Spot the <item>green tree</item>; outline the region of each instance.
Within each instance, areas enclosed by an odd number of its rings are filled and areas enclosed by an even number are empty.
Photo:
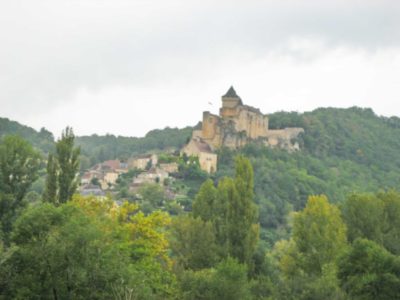
[[[130,295],[131,299],[172,299],[176,293],[174,276],[171,271],[171,262],[167,253],[168,245],[165,235],[165,228],[169,222],[168,216],[159,212],[146,216],[137,210],[137,206],[126,202],[118,206],[110,199],[99,200],[94,197],[82,197],[77,195],[67,203],[56,206],[44,202],[25,210],[16,222],[12,236],[13,247],[5,253],[0,253],[0,298],[11,299],[120,299]]]
[[[347,245],[346,236],[346,227],[341,218],[340,211],[336,206],[329,203],[327,197],[323,196],[310,196],[303,211],[295,213],[293,217],[293,225],[291,240],[277,243],[275,247],[278,248],[279,266],[282,273],[283,287],[280,293],[283,299],[342,299],[343,295],[340,289],[337,279],[337,269],[336,262],[340,254],[345,250]]]
[[[219,256],[223,258],[230,256],[238,259],[240,263],[245,263],[250,264],[257,245],[259,229],[257,208],[254,202],[254,195],[253,170],[250,161],[242,156],[236,157],[236,175],[234,179],[230,178],[224,178],[220,180],[217,189],[211,180],[207,180],[201,187],[193,203],[193,215],[200,218],[204,221],[209,221],[213,224],[216,240],[219,246]]]
[[[40,160],[40,155],[32,147],[28,142],[17,136],[5,136],[0,144],[0,214],[1,230],[4,233],[7,240],[8,234],[11,230],[12,224],[18,213],[25,205],[24,197],[31,185],[37,178],[37,172],[39,168]]]
[[[344,249],[347,244],[346,231],[346,227],[341,218],[340,210],[335,206],[329,203],[327,197],[323,196],[310,196],[306,206],[303,211],[299,212],[294,215],[293,224],[292,239],[300,258],[298,262],[301,269],[308,274],[321,274],[324,265],[335,262],[338,256]]]
[[[13,206],[18,207],[31,185],[37,178],[37,172],[39,168],[40,156],[38,152],[32,148],[30,144],[18,136],[5,136],[0,144],[0,191],[6,194],[11,194],[15,200]]]
[[[70,200],[78,187],[78,180],[80,148],[74,146],[74,141],[75,137],[72,128],[68,127],[62,132],[61,138],[56,143],[56,150],[55,155],[50,153],[48,158],[46,186],[44,196],[44,200],[55,204],[61,204]]]
[[[53,203],[57,203],[58,197],[58,180],[57,182],[58,174],[58,168],[57,161],[54,156],[51,152],[48,156],[47,169],[47,177],[45,185],[45,189],[43,195],[43,200],[46,202]]]
[[[392,253],[396,255],[400,255],[400,193],[393,190],[383,193],[378,193],[378,197],[384,203],[385,211],[385,220],[384,237],[383,244],[386,249]]]
[[[216,297],[213,299],[230,300],[235,300],[233,299],[241,300],[250,299],[249,284],[247,278],[247,267],[245,264],[241,264],[235,259],[228,257],[227,259],[219,263],[216,267],[216,272],[214,277],[214,281],[216,293]]]
[[[183,294],[181,298],[189,300],[195,299],[212,300],[217,299],[226,300],[245,300],[250,298],[249,284],[247,278],[247,266],[239,263],[236,259],[230,257],[220,262],[215,268],[207,269],[203,269],[199,271],[195,271],[189,270],[184,272],[181,279],[181,289]]]
[[[211,269],[203,269],[198,271],[188,270],[183,272],[179,279],[180,287],[181,294],[179,298],[186,300],[207,300],[218,299],[215,297],[214,282],[214,276],[215,270],[210,268]]]
[[[384,203],[378,199],[374,195],[360,194],[353,194],[347,198],[341,207],[343,218],[346,223],[348,230],[348,237],[350,242],[352,242],[358,238],[365,238],[374,241],[379,244],[383,245],[384,209]]]
[[[359,238],[363,238],[371,240],[384,247],[392,253],[398,255],[400,254],[400,193],[392,190],[387,192],[382,192],[375,194],[354,194],[347,198],[342,207],[342,214],[348,228],[348,235],[349,241],[353,241]]]
[[[359,300],[380,299],[384,300],[395,299],[400,299],[400,259],[386,250],[375,242],[364,239],[356,239],[352,246],[339,260],[339,270],[338,275],[342,287],[352,299]]]
[[[72,128],[68,127],[62,132],[61,138],[56,144],[56,155],[57,163],[59,168],[58,177],[58,189],[59,187],[58,196],[58,203],[64,203],[71,199],[77,188],[78,184],[79,158],[80,148],[74,147],[74,141],[75,137]]]
[[[242,156],[238,156],[235,161],[235,169],[236,171],[233,183],[227,190],[228,198],[228,211],[227,218],[229,254],[237,258],[242,263],[250,263],[257,246],[259,230],[257,208],[254,202],[254,192],[253,169],[249,160]]]
[[[165,199],[165,193],[164,189],[161,185],[154,183],[148,183],[139,188],[138,194],[139,193],[141,197],[140,201],[141,209],[146,213],[150,213],[155,210],[160,208],[164,205]]]
[[[25,299],[43,298],[50,299],[69,299],[112,298],[111,286],[123,278],[127,281],[128,271],[125,266],[129,265],[129,255],[111,243],[111,236],[80,210],[72,206],[62,206],[58,207],[48,204],[42,204],[29,209],[16,221],[15,228],[13,232],[14,252],[10,258],[5,262],[6,266],[13,266],[8,282],[5,296],[10,298]]]
[[[210,179],[206,180],[201,186],[193,202],[193,217],[198,218],[198,217],[205,222],[211,222],[216,242],[218,246],[217,252],[219,257],[226,257],[228,254],[227,240],[228,234],[227,226],[228,202],[228,195],[226,194],[228,181],[231,187],[233,180],[230,178],[224,178],[220,180],[217,189],[214,185],[213,181]]]
[[[174,258],[183,269],[200,270],[200,269],[213,267],[218,260],[217,243],[216,245],[215,236],[212,224],[210,221],[204,221],[198,217],[199,218],[193,218],[189,216],[182,216],[174,219],[171,228],[171,248]]]
[[[194,217],[199,217],[205,221],[212,221],[215,217],[216,212],[215,211],[216,202],[218,201],[217,196],[217,190],[214,185],[213,181],[211,179],[207,179],[201,186],[193,202],[192,209]]]

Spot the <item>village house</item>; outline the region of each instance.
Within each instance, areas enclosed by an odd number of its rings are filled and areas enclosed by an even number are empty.
[[[137,177],[133,178],[132,183],[130,187],[130,191],[137,191],[137,189],[146,184],[158,184],[163,185],[165,181],[165,180],[169,178],[169,174],[165,171],[160,168],[154,167],[152,167],[147,171],[140,173]]]
[[[181,150],[182,155],[185,154],[188,156],[193,156],[198,157],[199,161],[200,168],[205,171],[209,173],[216,172],[217,168],[217,154],[213,153],[209,145],[200,139],[196,138],[192,138],[188,144]]]
[[[81,178],[81,183],[82,185],[91,183],[94,178],[95,178],[99,181],[103,180],[104,176],[104,174],[102,171],[95,169],[90,169],[83,174]]]
[[[128,160],[128,167],[131,169],[145,170],[148,166],[156,166],[158,162],[158,158],[156,154],[147,154],[149,155],[144,155],[132,158]]]
[[[81,185],[86,185],[92,183],[93,179],[97,179],[98,183],[99,183],[102,190],[107,190],[111,187],[116,184],[116,180],[120,174],[128,172],[128,164],[117,160],[110,160],[97,164],[92,168],[85,172],[82,176],[81,181]]]

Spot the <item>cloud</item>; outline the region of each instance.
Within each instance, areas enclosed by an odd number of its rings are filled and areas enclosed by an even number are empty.
[[[364,57],[363,66],[354,66],[360,70],[376,63],[367,60],[373,57],[382,57],[382,53],[391,53],[400,47],[400,22],[398,1],[254,1],[131,1],[123,0],[17,1],[0,3],[0,66],[0,106],[4,115],[34,123],[45,122],[50,114],[58,115],[61,111],[85,106],[97,109],[100,98],[118,96],[125,100],[110,100],[129,107],[129,95],[152,95],[157,98],[168,90],[161,101],[172,102],[183,97],[173,94],[190,95],[189,88],[198,95],[207,96],[206,92],[217,92],[216,85],[235,82],[245,86],[247,81],[240,72],[258,79],[266,74],[256,67],[253,74],[247,72],[253,66],[268,61],[276,72],[297,72],[299,64],[304,64],[304,71],[309,67],[310,71],[330,55],[343,48],[350,58],[355,52]],[[279,85],[297,86],[295,82],[282,77]],[[357,94],[351,86],[347,86],[349,95]],[[48,121],[54,128],[61,126],[54,121]],[[218,95],[225,89],[226,85],[218,87]],[[179,106],[184,106],[184,102],[175,103]]]

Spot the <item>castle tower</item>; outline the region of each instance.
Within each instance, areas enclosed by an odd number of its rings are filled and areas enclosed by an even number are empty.
[[[220,116],[223,118],[231,118],[236,116],[237,114],[237,110],[238,106],[243,105],[241,98],[239,97],[233,87],[234,86],[231,86],[225,95],[222,96],[222,107],[220,110]]]
[[[215,136],[217,132],[217,128],[219,121],[219,117],[210,113],[211,112],[206,111],[204,112],[203,113],[202,132],[202,138],[205,139],[213,139]]]

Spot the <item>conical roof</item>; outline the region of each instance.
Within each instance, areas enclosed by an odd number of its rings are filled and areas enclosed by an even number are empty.
[[[236,93],[236,92],[233,87],[232,85],[228,90],[225,95],[221,96],[224,97],[237,98],[241,99],[240,98]]]

